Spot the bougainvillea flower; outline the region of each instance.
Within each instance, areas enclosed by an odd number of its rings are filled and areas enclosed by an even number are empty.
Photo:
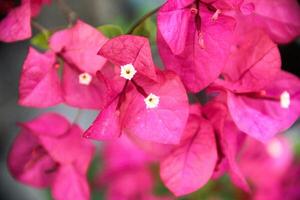
[[[177,1],[171,0],[166,2],[159,11],[158,16],[158,33],[157,37],[159,53],[166,68],[174,71],[180,76],[188,90],[193,92],[197,92],[207,86],[219,76],[230,51],[233,33],[235,26],[235,21],[233,18],[223,15],[222,13],[215,17],[214,16],[218,9],[210,4],[202,3],[199,1]]]
[[[251,31],[244,34],[242,38],[249,38],[249,40],[243,39],[237,39],[231,55],[224,69],[223,80],[219,79],[215,81],[215,85],[221,89],[226,90],[228,95],[227,104],[233,120],[240,130],[259,140],[264,141],[268,140],[276,134],[287,129],[296,121],[299,116],[299,104],[300,100],[299,96],[300,84],[300,79],[286,72],[280,71],[280,56],[276,46],[262,31]],[[238,56],[243,55],[243,60]]]
[[[275,42],[280,43],[287,43],[294,39],[300,35],[300,8],[299,3],[295,0],[278,0],[274,1],[270,0],[243,0],[240,6],[240,13],[236,17],[239,23],[242,23],[253,29],[253,28],[258,27],[264,29]]]
[[[51,187],[55,199],[71,199],[75,196],[80,199],[85,200],[89,199],[89,191],[87,181],[85,176],[94,151],[93,145],[88,141],[81,138],[82,130],[76,125],[72,125],[63,117],[57,114],[51,113],[47,113],[29,122],[21,124],[21,131],[15,140],[8,156],[8,167],[13,177],[21,182],[38,188]],[[73,187],[66,187],[66,184]]]
[[[261,92],[255,92],[236,94],[228,91],[228,107],[232,117],[239,129],[253,137],[262,141],[270,140],[274,135],[287,129],[297,120],[300,114],[300,82],[299,78],[286,72],[279,72],[271,85],[265,87]]]
[[[56,54],[60,58],[64,61],[64,68],[62,80],[62,86],[64,94],[64,99],[67,104],[82,108],[100,109],[107,103],[105,100],[105,86],[102,81],[99,81],[96,76],[96,72],[102,69],[106,62],[106,59],[97,55],[99,48],[108,40],[100,31],[81,21],[77,21],[77,23],[71,28],[56,32],[50,39],[50,47]]]
[[[199,115],[193,114],[190,115],[181,143],[172,150],[170,154],[163,159],[160,165],[160,174],[163,181],[168,188],[177,196],[184,195],[196,191],[205,184],[206,184],[211,177],[214,171],[217,160],[217,156],[216,143],[213,128],[210,123],[210,122],[201,117],[200,112]]]
[[[183,132],[187,118],[188,112],[188,105],[186,92],[179,78],[174,73],[167,71],[159,71],[155,72],[155,67],[153,64],[149,43],[145,38],[136,36],[119,36],[107,42],[99,52],[102,55],[107,58],[120,69],[115,72],[119,74],[119,80],[123,80],[123,88],[119,88],[118,93],[100,114],[92,125],[85,133],[85,137],[101,140],[102,139],[111,139],[122,134],[123,131],[129,134],[135,135],[143,139],[160,143],[178,143]],[[134,42],[129,46],[129,41]],[[125,66],[126,70],[121,69]]]
[[[19,85],[19,104],[23,106],[40,107],[46,107],[54,105],[62,102],[63,101],[60,83],[59,77],[55,65],[55,56],[53,52],[49,52],[42,54],[38,52],[32,48],[30,48],[26,59],[23,65],[23,67]]]
[[[208,103],[202,108],[202,112],[205,117],[211,122],[214,128],[216,140],[216,145],[220,147],[217,148],[218,152],[218,160],[217,165],[215,169],[215,176],[221,175],[225,172],[228,171],[232,181],[235,185],[247,192],[251,191],[238,165],[236,160],[239,150],[243,143],[245,135],[240,131],[239,131],[229,115],[228,110],[225,104],[219,101],[213,100]]]
[[[103,154],[104,164],[104,168],[101,172],[98,182],[100,187],[107,187],[106,199],[110,200],[129,199],[142,199],[140,200],[160,199],[160,197],[157,197],[152,194],[152,190],[154,189],[154,181],[149,167],[148,165],[152,162],[148,155],[146,154],[135,145],[126,137],[122,136],[122,137],[112,142],[108,142],[104,145]]]
[[[98,140],[115,138],[120,135],[122,132],[135,135],[143,139],[160,143],[178,143],[183,132],[187,118],[188,106],[187,97],[183,86],[179,78],[173,72],[160,72],[157,74],[160,82],[149,81],[145,81],[135,88],[134,84],[129,84],[127,88],[127,92],[122,91],[112,103],[101,112],[91,127],[85,132],[84,136]],[[149,93],[153,93],[159,97],[159,101],[157,106],[149,108],[145,101]]]
[[[282,137],[275,137],[271,140],[264,144],[252,139],[248,137],[244,146],[240,159],[239,164],[243,172],[249,181],[252,183],[255,195],[255,199],[278,199],[273,197],[278,195],[278,193],[281,186],[281,181],[288,173],[289,166],[291,165],[293,153],[292,150],[291,145],[286,138]],[[264,196],[268,198],[259,198]],[[269,193],[268,195],[265,193]]]
[[[46,3],[50,4],[50,0],[16,0],[18,1],[12,0],[6,0],[0,2],[0,41],[7,42],[12,42],[26,39],[31,37],[31,17],[37,16],[39,12],[42,5]]]
[[[115,77],[110,77],[112,73],[111,66],[106,63],[106,59],[97,55],[98,49],[107,39],[97,30],[90,26],[80,21],[78,21],[74,27],[64,30],[58,32],[53,35],[50,40],[50,45],[53,49],[44,54],[40,54],[31,48],[23,67],[20,84],[20,104],[25,106],[38,107],[45,107],[55,105],[59,103],[64,102],[69,105],[81,108],[94,109],[99,109],[104,107],[110,99],[109,88],[106,78],[108,77],[112,79]],[[64,63],[62,73],[62,81],[59,80],[58,72],[60,67],[61,60]],[[102,76],[98,76],[96,72],[104,67],[108,68],[103,71]]]

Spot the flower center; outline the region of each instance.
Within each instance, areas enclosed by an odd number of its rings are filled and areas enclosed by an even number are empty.
[[[134,76],[136,73],[137,72],[132,64],[128,64],[121,66],[121,69],[120,76],[128,80],[131,80]]]
[[[79,78],[79,83],[83,85],[89,85],[91,83],[92,79],[92,77],[89,73],[85,72],[83,73],[81,73],[78,78]]]
[[[146,108],[148,109],[152,109],[157,107],[159,103],[160,99],[159,97],[152,93],[151,93],[144,99],[145,105],[146,103]]]

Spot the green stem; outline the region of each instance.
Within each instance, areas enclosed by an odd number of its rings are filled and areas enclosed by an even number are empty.
[[[132,34],[137,27],[143,23],[144,23],[145,20],[155,14],[160,8],[160,6],[147,13],[134,24],[132,26],[128,31],[127,34]]]
[[[32,20],[31,23],[32,27],[36,29],[46,36],[47,38],[48,36],[48,29],[37,22]]]

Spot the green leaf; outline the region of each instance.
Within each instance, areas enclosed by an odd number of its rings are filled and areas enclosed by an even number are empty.
[[[151,42],[155,41],[156,31],[156,25],[153,21],[152,18],[148,18],[142,23],[138,26],[137,26],[133,32],[134,36],[135,35],[143,36],[149,38]]]
[[[48,43],[49,37],[50,39],[51,33],[48,31],[44,31],[46,32],[41,32],[37,34],[32,38],[30,42],[31,42],[31,44],[42,50],[45,50],[49,49]]]
[[[118,36],[123,34],[123,31],[121,27],[116,25],[110,24],[106,24],[108,25],[103,25],[96,28],[103,33],[106,37],[111,38]]]

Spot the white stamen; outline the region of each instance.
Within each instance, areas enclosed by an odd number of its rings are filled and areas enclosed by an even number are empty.
[[[267,145],[267,151],[271,157],[272,156],[274,158],[280,158],[278,157],[282,156],[283,152],[283,146],[281,142],[279,141],[281,140],[276,139],[272,139]]]
[[[83,73],[81,73],[78,78],[79,78],[79,83],[83,85],[89,85],[91,83],[92,79],[92,77],[89,73],[85,72]]]
[[[158,106],[160,99],[159,97],[151,93],[144,99],[145,105],[146,103],[146,107],[147,109],[151,108],[149,109],[156,108]]]
[[[216,21],[221,13],[221,10],[217,9],[213,15],[212,18],[213,21]]]
[[[121,66],[121,71],[120,76],[128,80],[131,80],[134,76],[136,73],[137,72],[132,64],[128,64]]]
[[[283,91],[285,92],[281,93],[280,98],[280,104],[282,108],[287,108],[285,109],[289,108],[290,104],[290,95],[287,91]]]

